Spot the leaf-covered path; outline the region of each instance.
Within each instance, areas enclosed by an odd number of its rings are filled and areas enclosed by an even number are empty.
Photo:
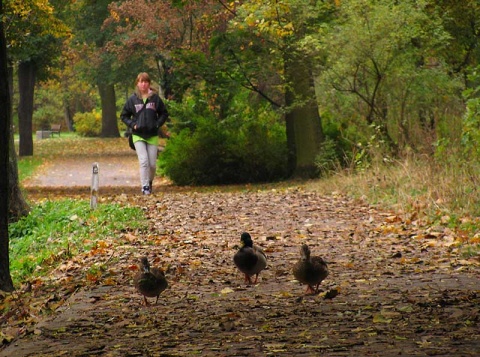
[[[128,188],[134,186],[139,186],[139,177],[138,160],[134,151],[120,147],[121,140],[104,140],[111,146],[106,148],[104,154],[99,154],[93,151],[88,145],[93,146],[88,142],[82,147],[78,143],[76,147],[73,143],[71,150],[77,150],[78,152],[75,156],[70,153],[66,153],[66,155],[57,154],[54,158],[46,160],[40,169],[36,171],[35,175],[21,183],[27,189],[56,189],[60,187],[74,187],[77,192],[80,187],[90,188],[92,181],[92,171],[94,162],[98,165],[99,169],[100,183],[101,187],[117,187]]]
[[[142,206],[152,225],[147,232],[124,232],[115,237],[105,237],[96,250],[59,267],[51,278],[57,288],[48,303],[59,306],[52,317],[27,330],[0,353],[1,356],[252,356],[438,356],[475,356],[480,350],[480,272],[478,260],[464,259],[459,255],[454,236],[445,228],[423,226],[420,220],[407,220],[392,214],[379,212],[363,203],[339,195],[323,196],[300,187],[258,190],[197,192],[168,190],[149,197],[120,195],[110,197],[114,202],[128,200]],[[315,296],[304,296],[305,287],[293,280],[291,265],[297,260],[300,244],[309,243],[314,254],[322,255],[329,263],[330,275],[322,284],[323,292]],[[160,297],[158,305],[145,307],[132,285],[135,261],[144,254],[165,270],[170,286]],[[269,268],[261,274],[257,286],[246,286],[232,261],[242,231],[249,231],[255,242],[264,248],[269,258]],[[334,289],[340,293],[332,299],[325,299],[325,293]],[[101,274],[91,278],[92,267],[97,267]]]

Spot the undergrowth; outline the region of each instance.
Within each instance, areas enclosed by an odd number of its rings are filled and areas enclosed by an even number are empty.
[[[453,161],[448,165],[428,159],[410,157],[403,160],[390,163],[380,162],[362,170],[348,171],[343,171],[324,179],[314,181],[308,185],[317,191],[327,194],[336,191],[369,202],[369,203],[403,216],[406,221],[421,220],[427,224],[447,227],[455,231],[457,241],[461,244],[464,256],[480,255],[480,165],[475,162]]]
[[[137,207],[122,206],[117,204],[103,204],[94,210],[91,209],[89,201],[81,200],[67,200],[48,201],[32,206],[31,211],[28,216],[24,217],[17,222],[9,224],[10,250],[10,266],[12,278],[15,284],[38,275],[44,274],[61,261],[92,248],[96,242],[124,230],[141,229],[146,227],[146,221],[136,217],[143,217],[141,209]]]

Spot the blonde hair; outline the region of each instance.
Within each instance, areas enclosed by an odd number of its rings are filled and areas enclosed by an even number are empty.
[[[145,81],[149,83],[151,83],[151,80],[149,74],[145,72],[140,72],[142,73],[139,73],[135,81],[135,86],[141,81]]]

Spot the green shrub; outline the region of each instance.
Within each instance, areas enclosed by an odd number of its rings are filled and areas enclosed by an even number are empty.
[[[220,125],[209,124],[205,119],[197,123],[197,128],[193,132],[189,129],[182,130],[179,135],[171,139],[161,157],[160,166],[163,172],[176,183],[180,185],[200,184],[209,185],[221,183],[235,182],[235,174],[240,168],[240,163],[234,150],[229,149],[228,143],[232,141],[227,132],[221,129]]]
[[[320,153],[315,157],[315,164],[321,176],[328,176],[336,171],[341,165],[341,158],[339,153],[337,149],[337,143],[332,138],[327,137],[321,145],[320,149]]]
[[[315,158],[315,164],[318,170],[320,177],[327,177],[333,174],[340,169],[347,167],[351,169],[355,169],[361,166],[363,161],[367,158],[368,154],[365,150],[361,150],[362,146],[361,142],[365,140],[362,134],[345,124],[343,120],[334,115],[331,112],[327,111],[322,114],[322,122],[325,139],[320,148],[319,152]]]
[[[101,112],[94,109],[90,112],[80,113],[76,113],[73,119],[75,127],[75,131],[80,135],[86,137],[96,137],[100,136],[102,127],[102,123]]]
[[[236,151],[242,164],[241,171],[236,175],[239,175],[240,182],[262,182],[279,180],[286,177],[287,173],[287,168],[286,164],[287,156],[287,147],[285,129],[283,125],[260,116],[256,119],[251,119],[244,122],[238,133],[234,133],[235,137],[237,141],[236,146],[232,149]]]
[[[275,116],[267,110],[254,111],[248,108],[241,111],[232,109],[232,114],[222,121],[215,118],[200,101],[194,104],[184,104],[183,108],[177,107],[172,107],[172,117],[176,117],[174,124],[179,130],[178,134],[173,135],[160,158],[159,167],[162,172],[178,185],[206,185],[272,181],[286,177],[286,139],[284,126],[277,122]]]
[[[480,144],[479,146],[480,138],[480,98],[470,98],[467,102],[467,109],[465,114],[463,118],[462,133],[461,143],[463,148],[464,154],[467,158],[472,159],[478,160],[480,157]]]

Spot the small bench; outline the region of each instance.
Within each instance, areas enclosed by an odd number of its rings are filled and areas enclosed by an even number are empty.
[[[51,124],[50,130],[52,138],[54,134],[57,134],[60,138],[61,126],[63,125],[59,124]]]

